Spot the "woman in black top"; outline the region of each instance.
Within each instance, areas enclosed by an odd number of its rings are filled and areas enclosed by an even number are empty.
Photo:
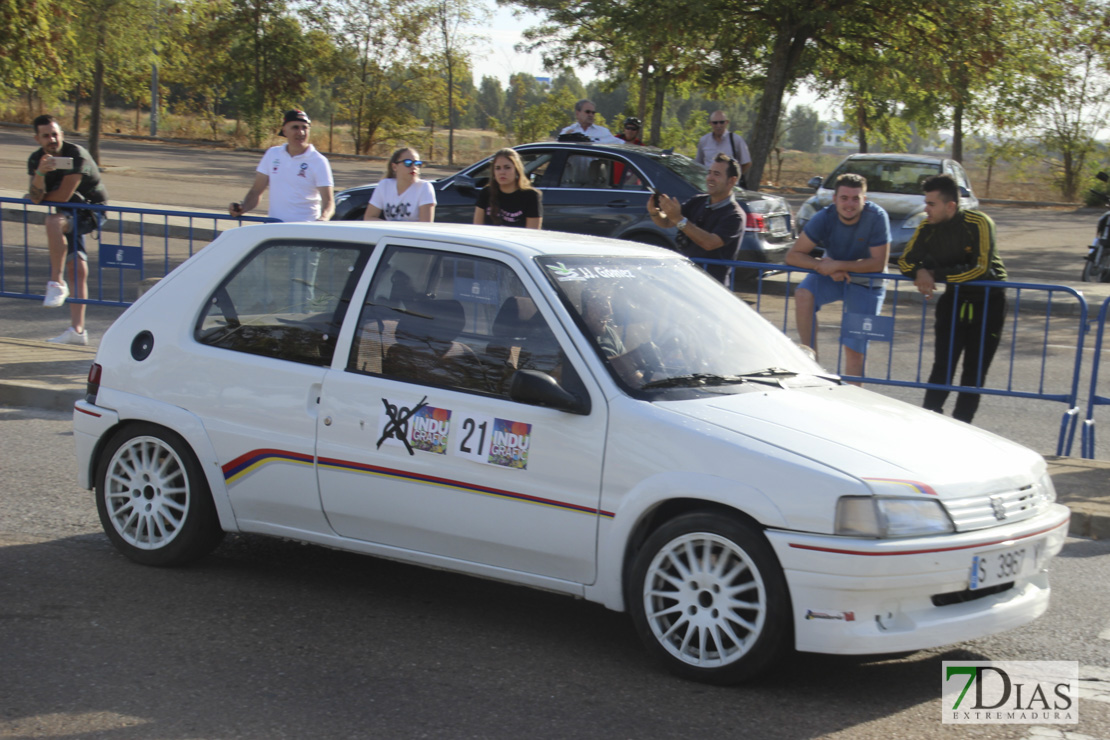
[[[533,187],[525,173],[523,163],[518,153],[509,147],[495,153],[491,165],[492,175],[489,184],[479,194],[475,210],[473,223],[477,225],[497,225],[540,229],[542,222],[542,193]]]

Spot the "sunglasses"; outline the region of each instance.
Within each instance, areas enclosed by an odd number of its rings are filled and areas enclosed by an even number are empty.
[[[628,125],[627,125],[623,127],[625,128],[623,129],[628,130],[639,131],[639,127]]]
[[[596,111],[594,110],[584,110],[581,112],[588,115],[592,115],[596,113]]]
[[[728,123],[728,121],[726,120],[721,120],[719,121],[711,121],[709,122],[713,125],[722,125]]]
[[[415,166],[420,167],[424,164],[423,160],[416,160],[409,158],[399,160],[393,163],[398,164],[396,163],[402,164],[407,167]]]

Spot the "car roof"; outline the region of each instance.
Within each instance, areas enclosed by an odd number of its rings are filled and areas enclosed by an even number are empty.
[[[859,153],[848,155],[842,162],[867,159],[872,160],[884,160],[910,162],[929,164],[935,164],[941,162],[947,161],[948,158],[940,157],[930,155],[899,153]]]
[[[382,240],[423,240],[461,246],[483,247],[514,255],[523,260],[545,255],[580,255],[664,258],[678,258],[677,254],[670,250],[630,241],[562,232],[495,226],[450,223],[336,221],[332,222],[279,223],[243,226],[223,234],[235,241],[244,241],[252,247],[264,241],[282,239],[330,240],[364,243],[376,243]]]

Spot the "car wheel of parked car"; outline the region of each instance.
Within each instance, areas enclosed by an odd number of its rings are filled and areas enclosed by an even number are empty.
[[[151,423],[129,425],[116,433],[106,445],[96,474],[96,495],[98,512],[103,527],[115,546],[129,558],[144,565],[169,566],[185,564],[206,555],[218,545],[223,536],[207,482],[193,452],[179,435]]]
[[[654,532],[634,559],[628,605],[638,632],[650,651],[673,672],[684,677],[715,684],[728,684],[742,681],[763,671],[787,645],[792,619],[784,576],[771,547],[756,527],[722,514],[702,512],[678,516]]]

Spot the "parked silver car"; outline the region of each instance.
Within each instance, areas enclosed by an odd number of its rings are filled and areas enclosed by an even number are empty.
[[[979,205],[963,167],[956,160],[923,155],[905,154],[853,154],[844,159],[827,178],[814,177],[806,184],[818,191],[798,210],[797,223],[799,234],[818,210],[833,202],[833,187],[838,176],[847,173],[857,174],[867,179],[867,198],[883,208],[889,214],[892,239],[890,261],[895,261],[902,253],[917,227],[925,219],[922,183],[930,176],[941,174],[952,175],[960,189],[960,207],[974,209]]]

